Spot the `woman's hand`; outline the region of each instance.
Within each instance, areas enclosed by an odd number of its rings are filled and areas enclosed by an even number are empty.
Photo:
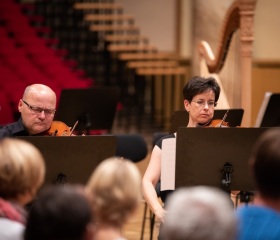
[[[162,209],[164,208],[158,208],[160,209],[156,209],[154,213],[157,219],[162,223],[164,222],[164,219],[166,214],[166,210]]]

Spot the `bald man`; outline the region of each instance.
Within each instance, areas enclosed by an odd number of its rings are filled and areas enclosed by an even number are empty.
[[[24,92],[21,100],[20,98],[18,105],[18,109],[21,114],[20,118],[17,122],[11,123],[7,125],[0,129],[0,138],[7,137],[25,136],[36,135],[44,132],[49,129],[53,121],[54,116],[56,109],[56,95],[54,91],[46,85],[38,84],[34,84],[27,87]]]

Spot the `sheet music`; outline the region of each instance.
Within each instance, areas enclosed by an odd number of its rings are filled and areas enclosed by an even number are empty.
[[[256,120],[255,127],[260,127],[267,107],[268,105],[268,103],[272,94],[272,92],[266,92],[264,96],[264,98],[262,104],[258,113],[257,119]]]
[[[175,188],[175,174],[176,154],[176,138],[171,138],[167,139],[162,140],[162,153],[161,174],[161,191],[168,190],[174,190]]]

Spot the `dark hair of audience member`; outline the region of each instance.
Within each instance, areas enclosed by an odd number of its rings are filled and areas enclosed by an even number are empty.
[[[80,188],[69,185],[55,185],[44,188],[39,194],[31,209],[27,222],[24,238],[26,240],[80,240],[91,239],[87,237],[89,224],[93,221],[90,208],[89,203],[83,192]]]

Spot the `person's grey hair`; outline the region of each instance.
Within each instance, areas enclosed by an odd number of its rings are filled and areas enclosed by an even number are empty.
[[[212,187],[200,186],[195,187],[183,188],[175,191],[167,200],[166,207],[167,213],[165,217],[165,220],[162,226],[162,235],[164,240],[231,240],[236,239],[237,225],[233,205],[231,201],[230,196],[218,189]]]

